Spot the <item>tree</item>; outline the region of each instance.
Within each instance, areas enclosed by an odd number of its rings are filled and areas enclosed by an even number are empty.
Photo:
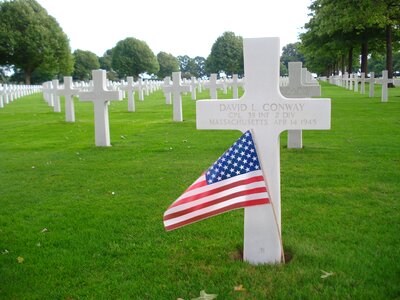
[[[165,52],[159,52],[157,55],[157,60],[159,64],[160,68],[158,74],[158,78],[163,78],[167,76],[171,76],[171,73],[179,71],[179,63],[177,59],[171,54],[169,54]]]
[[[211,52],[206,61],[206,70],[211,73],[216,73],[225,72],[227,75],[238,74],[242,75],[244,73],[243,54],[243,40],[241,36],[237,36],[232,32],[224,32],[223,35],[217,38],[212,47]]]
[[[112,50],[112,67],[118,74],[119,78],[123,78],[127,76],[133,76],[137,78],[139,74],[146,72],[149,74],[156,74],[159,69],[159,65],[156,57],[152,51],[149,47],[146,42],[130,37],[125,39],[118,42],[116,46]]]
[[[68,38],[54,18],[48,15],[46,10],[39,5],[35,0],[14,0],[8,1],[0,2],[0,65],[13,65],[17,69],[23,71],[26,84],[31,84],[31,76],[34,71],[40,68],[44,72],[48,72],[51,76],[60,75],[69,75],[73,69],[73,61],[69,45]]]
[[[300,41],[295,43],[290,43],[283,47],[282,52],[281,59],[280,59],[286,68],[288,68],[288,62],[302,62],[304,65],[305,59],[304,61],[304,56],[301,52],[300,49],[301,45]]]
[[[102,57],[99,57],[100,68],[107,71],[107,77],[109,80],[116,81],[118,80],[118,74],[113,70],[112,65],[112,49],[108,49],[103,55]]]
[[[74,51],[73,55],[75,60],[73,76],[74,80],[80,80],[87,81],[91,78],[92,72],[92,70],[95,70],[100,68],[100,64],[97,55],[92,52],[78,49]]]
[[[345,63],[349,72],[353,72],[354,55],[356,51],[361,51],[361,72],[368,73],[368,57],[372,52],[386,50],[387,67],[390,77],[390,72],[392,65],[392,37],[399,31],[400,15],[400,4],[398,0],[374,0],[352,1],[324,0],[314,0],[310,7],[312,19],[305,25],[307,32],[302,35],[302,41],[305,45],[305,49],[308,53],[303,52],[307,58],[313,52],[318,52],[322,49],[328,49],[328,52],[335,52],[334,57],[340,56],[340,63],[343,71]],[[303,37],[307,39],[307,43],[304,43]],[[347,54],[347,63],[344,61]]]
[[[193,59],[196,66],[195,72],[194,76],[198,78],[199,78],[203,77],[207,75],[205,68],[206,64],[206,60],[205,58],[200,56],[197,56]]]

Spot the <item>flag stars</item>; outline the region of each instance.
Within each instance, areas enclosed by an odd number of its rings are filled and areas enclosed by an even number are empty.
[[[207,183],[213,183],[222,181],[226,179],[250,172],[260,169],[259,163],[253,141],[250,132],[248,131],[227,150],[221,156],[206,172]]]

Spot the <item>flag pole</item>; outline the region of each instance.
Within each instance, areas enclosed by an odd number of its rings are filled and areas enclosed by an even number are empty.
[[[261,172],[262,172],[265,184],[266,184],[270,202],[273,213],[275,223],[277,230],[278,235],[281,249],[281,259],[284,264],[285,262],[285,258],[283,244],[282,238],[279,226],[277,219],[276,211],[270,194],[268,185],[267,178],[265,175],[264,170],[262,165],[261,167]],[[258,151],[257,142],[256,142],[253,134],[252,133],[253,140],[255,143],[254,147],[255,146],[257,153],[262,153]],[[251,132],[253,131],[251,130],[250,130]]]

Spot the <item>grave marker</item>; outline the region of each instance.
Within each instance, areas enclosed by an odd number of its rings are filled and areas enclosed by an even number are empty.
[[[169,76],[168,76],[164,78],[164,82],[162,86],[164,94],[166,98],[166,104],[168,105],[172,104],[171,97],[171,88],[170,90],[171,84],[171,80]]]
[[[196,113],[197,129],[239,130],[244,132],[250,129],[254,137],[260,160],[273,205],[263,205],[245,208],[244,233],[244,260],[254,264],[280,262],[282,254],[280,228],[280,159],[279,136],[282,131],[290,129],[330,129],[330,99],[288,99],[283,97],[279,90],[279,66],[280,55],[279,38],[262,38],[260,39],[244,39],[244,67],[246,79],[246,91],[243,97],[236,99],[220,101],[216,100],[203,100],[196,103]],[[274,211],[276,216],[275,223]]]
[[[183,120],[182,105],[182,100],[181,93],[187,92],[190,91],[190,86],[184,85],[181,84],[181,72],[172,72],[173,80],[171,87],[165,87],[163,91],[168,90],[172,93],[173,99],[173,121],[180,122],[184,121]]]
[[[140,77],[136,85],[135,86],[135,90],[139,91],[138,92],[138,97],[139,101],[144,101],[144,87],[145,89],[143,82],[143,81]]]
[[[73,87],[73,82],[72,77],[68,76],[64,76],[64,88],[61,89],[61,88],[57,90],[57,95],[60,96],[64,96],[65,98],[65,104],[66,122],[75,122],[75,115],[74,108],[73,95],[77,96],[79,92],[79,89]]]
[[[243,80],[239,80],[238,75],[239,74],[233,74],[232,81],[230,84],[232,86],[233,94],[233,98],[236,99],[239,97],[239,92],[238,94],[239,89],[239,85],[241,87],[243,87],[244,83]]]
[[[191,83],[190,81],[191,91],[191,98],[192,100],[196,100],[196,92],[197,84],[196,79],[195,77],[191,77]]]
[[[79,92],[79,96],[81,101],[88,101],[93,102],[94,108],[95,132],[95,142],[96,146],[111,146],[110,141],[109,123],[108,108],[108,102],[112,100],[122,100],[122,91],[110,91],[107,89],[106,72],[105,70],[92,70],[93,84],[93,88],[91,91],[83,92]]]
[[[363,72],[361,73],[360,82],[360,92],[361,94],[365,94],[365,84],[366,80],[365,77],[365,73]]]
[[[382,77],[381,81],[382,87],[381,102],[387,102],[388,100],[388,85],[389,83],[393,83],[393,80],[388,78],[388,72],[387,70],[383,70],[382,73]]]
[[[126,91],[128,95],[128,111],[131,112],[135,112],[134,90],[134,82],[133,77],[129,76],[127,78],[127,84],[125,85],[121,85],[120,88],[122,91]]]
[[[210,82],[206,82],[203,84],[203,88],[209,89],[210,93],[210,98],[213,99],[217,99],[217,90],[218,88],[222,88],[223,86],[222,84],[217,82],[217,74],[211,74],[209,81]]]
[[[288,66],[289,68],[289,85],[280,87],[281,94],[285,97],[290,98],[304,98],[308,97],[321,96],[321,87],[312,83],[310,84],[304,84],[303,77],[306,73],[303,70],[301,62],[289,62]],[[302,148],[302,130],[288,130],[287,147],[290,148]]]
[[[369,83],[369,98],[374,97],[374,85],[375,83],[374,72],[370,72],[370,78],[365,80]]]
[[[56,78],[55,80],[52,80],[52,93],[54,109],[54,112],[61,112],[60,98],[58,94],[59,84],[59,82]]]

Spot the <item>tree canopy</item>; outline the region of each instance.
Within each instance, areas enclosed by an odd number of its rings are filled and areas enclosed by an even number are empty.
[[[232,32],[224,32],[222,36],[218,37],[212,46],[211,52],[206,61],[206,68],[207,72],[212,73],[217,73],[224,72],[228,75],[237,74],[244,74],[243,53],[243,40],[241,36],[237,36]]]
[[[36,71],[51,77],[58,75],[70,75],[73,69],[73,61],[70,49],[68,38],[54,18],[48,15],[47,11],[34,0],[15,0],[0,2],[0,65],[5,65],[14,66],[16,72],[23,71],[26,84],[31,84],[31,75]]]
[[[361,1],[329,0],[314,0],[310,6],[311,14],[311,19],[305,26],[306,32],[301,35],[302,45],[302,51],[305,57],[307,67],[315,72],[327,74],[337,73],[340,68],[343,73],[346,67],[348,72],[358,71],[356,52],[360,52],[361,60],[360,71],[368,74],[368,58],[373,52],[386,53],[386,66],[391,77],[392,59],[392,36],[398,36],[400,27],[400,2],[396,0],[365,0]],[[398,48],[398,41],[394,46]]]
[[[74,80],[81,80],[86,81],[90,80],[92,74],[92,70],[99,69],[100,67],[99,59],[98,59],[97,55],[92,52],[78,49],[73,52],[74,59],[74,61],[75,59],[73,76]]]
[[[182,55],[184,56],[178,56],[177,58],[179,62],[179,66],[180,70],[182,73],[182,77],[190,79],[192,77],[200,78],[206,75],[205,64],[206,60],[205,58],[200,56],[196,56],[195,58],[192,58],[187,55]]]
[[[156,74],[159,69],[159,65],[156,57],[152,51],[149,47],[146,42],[137,39],[132,37],[129,37],[125,39],[118,42],[116,46],[112,50],[112,67],[118,74],[119,78],[123,78],[127,76],[133,76],[137,78],[139,74],[147,72],[149,74]]]
[[[159,69],[158,76],[159,78],[163,78],[167,76],[171,76],[172,72],[176,72],[179,71],[179,63],[177,59],[171,54],[164,52],[159,52],[157,55],[157,60],[159,64],[160,68]]]
[[[304,56],[301,52],[300,47],[301,47],[301,43],[299,42],[295,42],[297,43],[290,43],[284,46],[282,49],[281,61],[286,69],[288,69],[288,63],[291,62],[300,62],[304,63]]]

